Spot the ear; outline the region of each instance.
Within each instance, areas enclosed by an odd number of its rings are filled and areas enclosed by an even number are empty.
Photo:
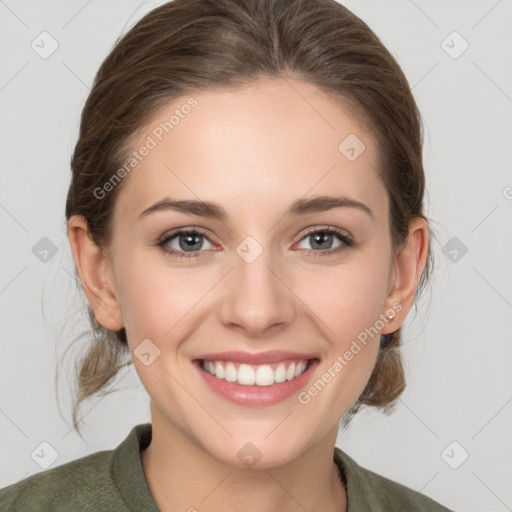
[[[391,279],[389,292],[385,302],[385,309],[382,315],[386,316],[386,311],[394,311],[395,315],[392,321],[388,319],[381,333],[385,334],[394,332],[399,329],[413,305],[418,282],[425,265],[428,252],[429,235],[427,222],[422,217],[416,217],[409,223],[409,236],[395,257],[393,274]]]
[[[90,235],[86,219],[80,215],[72,215],[68,222],[68,234],[74,261],[85,293],[94,311],[97,320],[105,328],[116,331],[123,327],[122,317],[114,281],[111,262],[106,251],[95,244]]]

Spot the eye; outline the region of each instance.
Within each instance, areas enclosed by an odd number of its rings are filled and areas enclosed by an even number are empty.
[[[196,229],[187,229],[183,230],[179,230],[169,234],[164,235],[156,244],[166,253],[178,258],[190,258],[200,256],[203,248],[203,243],[205,239],[211,244],[206,234]]]
[[[189,228],[167,233],[157,241],[157,245],[166,253],[176,258],[193,258],[201,255],[205,250],[203,244],[205,240],[212,244],[207,235],[197,228]],[[309,240],[314,249],[305,249],[306,252],[314,256],[328,256],[333,255],[345,250],[353,244],[352,240],[340,230],[329,226],[325,226],[311,231],[301,238],[301,242]],[[336,242],[336,238],[339,244],[333,248],[332,244]]]
[[[339,229],[326,226],[327,227],[318,228],[307,233],[301,240],[301,242],[309,240],[313,249],[305,249],[308,253],[314,256],[326,256],[333,255],[345,250],[352,245],[353,241]],[[336,238],[339,240],[338,245],[333,248],[332,246]]]

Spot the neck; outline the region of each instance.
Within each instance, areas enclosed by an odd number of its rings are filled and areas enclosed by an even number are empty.
[[[206,510],[213,512],[248,509],[254,512],[309,510],[322,510],[326,512],[347,511],[347,498],[346,489],[333,458],[337,429],[301,453],[294,459],[278,466],[262,468],[254,467],[240,468],[227,465],[215,458],[177,428],[165,421],[152,407],[152,419],[153,431],[151,443],[141,454],[143,470],[151,492],[161,512],[180,510]]]

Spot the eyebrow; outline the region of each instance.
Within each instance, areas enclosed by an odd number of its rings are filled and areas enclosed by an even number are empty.
[[[143,211],[139,216],[139,220],[144,217],[154,212],[166,210],[171,210],[224,221],[228,217],[226,212],[219,204],[207,201],[191,200],[177,200],[169,197],[165,197]],[[350,198],[339,196],[329,196],[323,195],[311,198],[301,199],[294,201],[285,213],[285,216],[296,216],[310,213],[327,211],[335,208],[344,207],[359,209],[367,214],[375,221],[374,214],[368,206],[356,200]]]

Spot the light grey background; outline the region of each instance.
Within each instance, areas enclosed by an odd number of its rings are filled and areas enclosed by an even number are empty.
[[[423,116],[425,128],[425,162],[428,186],[427,213],[433,220],[438,239],[434,247],[437,268],[431,293],[426,292],[415,317],[413,308],[405,326],[405,355],[408,385],[394,414],[388,417],[370,409],[361,411],[347,432],[340,431],[337,444],[366,467],[428,495],[456,511],[512,511],[512,342],[512,244],[511,240],[512,202],[512,4],[510,0],[450,1],[402,0],[393,2],[350,0],[344,4],[366,21],[395,56],[408,77]],[[1,67],[0,71],[1,167],[0,212],[1,235],[0,308],[2,335],[0,415],[0,487],[42,470],[31,456],[44,440],[58,453],[52,467],[96,451],[115,447],[136,423],[150,421],[148,398],[132,368],[117,379],[120,391],[85,405],[84,442],[70,427],[70,398],[65,375],[58,388],[61,406],[59,412],[54,381],[56,359],[80,330],[82,303],[72,278],[73,264],[65,232],[64,205],[70,175],[69,162],[76,139],[80,113],[96,71],[119,35],[149,10],[162,2],[77,0],[65,2],[0,0]],[[44,60],[30,46],[46,30],[59,43],[56,51]],[[56,254],[44,263],[31,250],[45,236],[58,248]],[[455,236],[468,249],[465,255],[456,245]]]

